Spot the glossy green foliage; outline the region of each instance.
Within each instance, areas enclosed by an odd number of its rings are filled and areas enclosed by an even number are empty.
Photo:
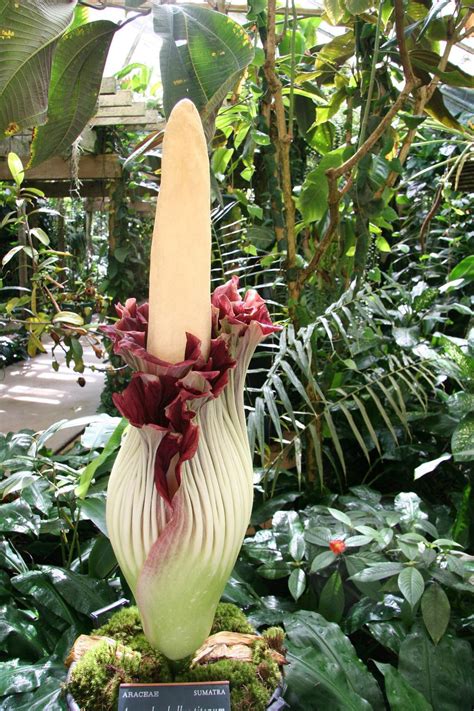
[[[110,417],[85,418],[76,424],[89,425],[83,437],[83,445],[78,444],[66,455],[53,455],[47,448],[48,438],[68,422],[58,422],[39,436],[27,431],[0,436],[0,593],[0,604],[3,620],[0,632],[0,705],[2,709],[47,709],[51,711],[65,708],[62,686],[64,679],[64,660],[76,636],[91,629],[90,613],[115,601],[120,594],[120,581],[115,577],[116,562],[105,535],[98,535],[98,530],[105,531],[105,509],[104,486],[119,444],[109,445],[106,458],[99,456],[118,422]],[[85,499],[79,501],[74,494],[78,481],[78,475],[92,460],[99,461]]]
[[[201,115],[208,137],[212,136],[216,114],[229,91],[237,84],[247,66],[253,58],[253,49],[247,34],[240,25],[226,15],[190,5],[171,6],[154,4],[153,9],[154,30],[164,40],[160,55],[161,76],[164,88],[164,110],[167,117],[175,104],[182,98],[189,98],[195,103]]]
[[[43,123],[46,119],[52,58],[58,41],[72,20],[76,3],[66,0],[58,2],[51,0],[39,3],[31,2],[14,3],[7,0],[0,2],[0,23],[2,30],[0,50],[0,136],[16,134],[22,128],[27,128]]]
[[[107,21],[97,21],[76,27],[62,36],[58,43],[54,56],[49,89],[47,121],[45,125],[38,128],[35,134],[31,149],[30,167],[34,167],[53,155],[59,154],[67,150],[81,133],[95,112],[105,63],[111,42],[118,28],[117,24]]]

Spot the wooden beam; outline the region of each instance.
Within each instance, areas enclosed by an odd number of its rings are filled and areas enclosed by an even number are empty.
[[[100,106],[96,114],[91,121],[95,121],[98,118],[113,116],[127,117],[131,116],[136,117],[141,117],[145,118],[146,112],[146,102],[136,102],[128,106],[121,105],[109,106]]]
[[[120,113],[117,109],[117,115],[113,116],[102,116],[100,115],[92,118],[89,125],[94,126],[121,125],[135,126],[139,129],[144,127],[148,129],[151,125],[151,130],[155,130],[164,128],[165,122],[158,112],[154,110],[147,110],[144,116],[139,117],[135,116],[122,116],[118,114]]]
[[[130,106],[133,102],[133,94],[131,90],[120,90],[113,94],[103,94],[99,95],[99,108],[106,106]]]
[[[122,169],[119,158],[116,154],[103,154],[101,155],[84,155],[80,157],[78,173],[79,180],[107,180],[116,179],[121,176]],[[25,172],[25,179],[30,180],[60,180],[71,181],[71,168],[70,161],[57,156],[45,161],[37,167],[30,169]],[[11,179],[6,159],[0,159],[0,180],[7,180]],[[22,157],[24,164],[28,164],[28,157]]]
[[[27,180],[23,185],[37,188],[43,191],[47,198],[65,198],[69,197],[92,198],[108,198],[110,191],[110,185],[116,181],[112,180],[88,180],[82,181],[78,190],[75,190],[71,180],[53,180],[47,181]]]
[[[94,5],[99,9],[103,9],[105,7],[125,9],[126,0],[89,0],[89,4]],[[247,3],[237,3],[225,2],[225,9],[227,13],[241,14],[245,15],[249,9]],[[296,11],[299,17],[323,16],[324,12],[323,8],[313,7],[308,7],[302,8],[297,6]],[[138,8],[128,8],[129,12],[149,13],[152,7],[152,3],[148,1],[143,3]],[[213,2],[193,2],[193,6],[200,7],[208,9],[212,9]],[[285,3],[282,3],[280,7],[276,10],[276,15],[286,15]],[[217,9],[218,0],[214,0],[215,9]],[[179,5],[185,3],[177,2],[175,4]]]

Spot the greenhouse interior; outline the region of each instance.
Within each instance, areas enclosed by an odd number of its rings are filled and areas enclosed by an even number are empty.
[[[474,706],[474,9],[471,0],[188,0],[0,0],[0,710],[17,711],[470,711]]]

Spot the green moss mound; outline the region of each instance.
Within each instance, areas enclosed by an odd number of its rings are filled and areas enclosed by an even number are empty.
[[[114,711],[117,707],[119,686],[123,683],[155,683],[229,680],[230,684],[232,710],[237,711],[264,711],[268,702],[280,679],[280,671],[278,665],[271,656],[272,649],[282,652],[284,633],[280,628],[270,628],[253,644],[252,663],[230,660],[222,660],[202,666],[190,667],[191,658],[172,663],[172,667],[167,659],[149,645],[143,633],[138,608],[132,607],[118,612],[105,624],[97,630],[95,634],[112,638],[116,643],[103,642],[86,653],[73,669],[68,689],[80,707],[89,711]],[[243,613],[235,605],[220,603],[217,608],[211,634],[223,631],[251,634],[255,632]]]
[[[222,631],[226,631],[247,634],[255,634],[255,629],[250,624],[242,611],[234,605],[229,603],[220,603],[217,607],[216,612],[210,634],[214,634]]]

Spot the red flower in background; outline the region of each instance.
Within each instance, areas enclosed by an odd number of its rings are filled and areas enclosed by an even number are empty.
[[[335,539],[330,541],[329,542],[329,547],[332,552],[336,555],[339,555],[343,553],[346,549],[346,545],[344,541],[340,539]]]

